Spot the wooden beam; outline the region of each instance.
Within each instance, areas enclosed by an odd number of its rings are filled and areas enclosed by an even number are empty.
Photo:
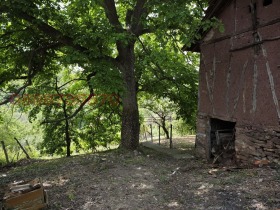
[[[19,145],[21,149],[22,149],[25,154],[27,159],[30,159],[30,157],[24,148],[20,143],[18,139],[14,137],[14,138]]]

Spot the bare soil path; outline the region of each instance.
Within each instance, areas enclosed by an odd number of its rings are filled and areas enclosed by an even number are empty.
[[[48,192],[50,205],[48,209],[80,210],[99,210],[111,209],[115,210],[138,209],[156,210],[161,209],[216,209],[232,210],[261,209],[273,210],[280,209],[280,166],[275,166],[260,168],[248,168],[238,169],[221,167],[213,169],[211,165],[193,157],[193,147],[187,138],[177,142],[177,152],[186,154],[187,158],[176,158],[142,146],[140,152],[123,152],[118,150],[45,161],[32,161],[13,168],[0,168],[0,196],[4,185],[15,180],[26,180],[38,177],[42,179],[45,187]]]

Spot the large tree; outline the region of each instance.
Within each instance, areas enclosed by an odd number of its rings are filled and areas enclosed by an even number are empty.
[[[172,81],[176,83],[176,77],[169,72],[176,71],[176,60],[170,59],[171,65],[161,66],[158,56],[150,50],[157,49],[159,53],[166,52],[163,47],[168,46],[176,53],[183,46],[179,43],[190,44],[193,40],[207,1],[203,0],[176,0],[172,1],[162,0],[93,0],[89,1],[69,0],[2,0],[0,4],[1,21],[0,36],[0,84],[2,99],[0,105],[7,103],[15,96],[22,95],[28,86],[35,85],[38,78],[48,79],[53,76],[60,65],[75,65],[84,77],[88,78],[88,84],[93,90],[95,86],[109,86],[113,92],[121,96],[122,110],[121,146],[128,149],[137,149],[139,142],[139,117],[137,99],[137,92],[142,80],[142,86],[148,79],[152,80],[146,84],[152,84],[154,78],[164,81]],[[185,89],[192,95],[195,84],[191,80],[188,86],[184,80]],[[90,91],[89,95],[77,110],[81,110],[84,105],[94,93]],[[145,71],[153,70],[149,78],[142,78],[148,75]],[[66,118],[71,119],[77,112],[72,113]],[[193,70],[189,70],[190,74],[194,75]],[[178,99],[173,94],[174,102]],[[100,79],[94,81],[94,76]],[[175,91],[171,88],[169,94]],[[163,58],[168,60],[168,55]],[[143,85],[140,89],[144,90]],[[149,57],[148,61],[145,57]]]

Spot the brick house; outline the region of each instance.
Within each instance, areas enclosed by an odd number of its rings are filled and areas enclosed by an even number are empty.
[[[235,160],[248,163],[257,160],[266,159],[276,162],[280,160],[280,48],[280,0],[209,0],[209,7],[206,13],[206,19],[216,17],[222,21],[225,31],[222,33],[217,30],[213,29],[203,34],[203,38],[192,46],[188,50],[199,52],[201,57],[199,84],[199,97],[197,125],[196,148],[197,154],[206,158],[211,161],[216,160],[222,161],[229,160]]]

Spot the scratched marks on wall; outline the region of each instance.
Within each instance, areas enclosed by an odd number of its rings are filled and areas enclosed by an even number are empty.
[[[256,60],[254,62],[254,67],[253,82],[253,93],[252,106],[251,113],[255,113],[257,108],[257,92],[258,76],[258,68]]]
[[[258,106],[263,106],[268,100],[272,100],[277,114],[277,118],[280,118],[279,96],[275,86],[275,79],[272,68],[268,58],[267,52],[264,45],[261,46],[262,53],[256,56],[253,49],[245,49],[246,53],[235,52],[231,52],[226,59],[222,59],[222,62],[225,62],[223,70],[220,68],[221,62],[220,56],[219,58],[214,51],[211,57],[208,57],[207,64],[203,55],[202,58],[202,67],[205,84],[204,87],[209,101],[208,106],[208,112],[210,111],[212,116],[219,115],[225,118],[234,119],[240,116],[249,120],[254,120],[256,114],[261,115],[264,113],[257,113]],[[220,114],[219,106],[217,104],[221,97],[224,97],[224,101],[225,111],[224,113]],[[224,80],[224,85],[222,88],[220,80]],[[216,91],[220,88],[222,96]],[[262,92],[266,91],[265,97],[259,92]],[[222,77],[220,71],[224,71]]]
[[[262,45],[262,49],[263,55],[266,61],[265,65],[266,67],[267,73],[269,78],[269,82],[272,94],[273,99],[273,103],[274,102],[278,117],[278,121],[280,122],[280,109],[277,95],[276,94],[275,86],[274,82],[274,78],[272,73],[268,59],[268,55],[266,50],[264,46],[265,45]]]

